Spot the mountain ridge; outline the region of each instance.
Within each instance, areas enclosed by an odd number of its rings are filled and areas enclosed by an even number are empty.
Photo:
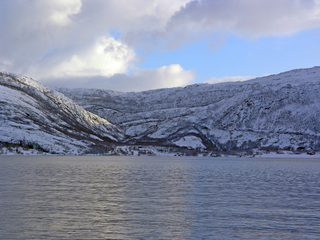
[[[14,145],[26,145],[30,147],[35,146],[45,152],[53,152],[63,154],[73,153],[74,154],[83,153],[90,150],[89,145],[98,146],[103,142],[107,143],[118,142],[123,136],[120,130],[105,119],[87,111],[82,107],[76,104],[59,92],[52,90],[29,78],[18,75],[6,73],[0,73],[0,97],[1,109],[0,144],[5,146]]]
[[[107,90],[69,89],[58,89],[63,93],[90,111],[107,118],[124,130],[128,138],[127,142],[133,144],[155,144],[186,147],[198,147],[215,151],[242,151],[254,148],[319,150],[319,122],[318,117],[320,113],[319,105],[320,95],[320,66],[308,69],[299,69],[241,82],[237,82],[213,84],[200,84],[190,85],[183,88],[176,88],[152,90],[141,92],[120,93]],[[188,144],[192,137],[195,144]]]
[[[140,92],[120,92],[98,89],[49,89],[29,78],[13,74],[0,73],[0,133],[0,145],[5,146],[14,144],[18,145],[27,142],[34,142],[51,153],[68,154],[103,153],[118,154],[116,149],[120,147],[155,146],[182,152],[189,150],[194,153],[199,152],[232,153],[259,151],[276,151],[285,150],[297,152],[309,152],[320,151],[320,104],[320,66],[307,69],[298,69],[245,81],[213,84],[195,84],[184,87],[152,90]],[[10,136],[10,131],[16,132],[16,136]],[[46,122],[46,128],[40,121]],[[56,139],[51,142],[50,137]]]

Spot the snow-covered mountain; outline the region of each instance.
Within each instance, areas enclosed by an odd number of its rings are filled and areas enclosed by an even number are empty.
[[[320,66],[309,69],[300,69],[243,82],[191,85],[184,88],[176,88],[124,93],[105,90],[83,89],[61,89],[57,91],[49,89],[29,78],[7,73],[0,73],[0,154],[11,148],[64,154],[76,154],[100,152],[117,153],[113,150],[119,145],[124,153],[126,146],[162,146],[161,151],[167,148],[196,149],[200,151],[228,152],[228,153],[245,151],[249,152],[253,149],[305,151],[320,151]]]
[[[163,89],[134,93],[136,92],[124,93],[105,90],[83,89],[58,89],[64,94],[89,111],[109,120],[125,132],[126,136],[124,142],[128,144],[139,144],[169,146],[177,146],[230,152],[235,151],[247,151],[253,149],[316,151],[320,151],[320,66],[309,69],[301,69],[242,82],[211,84],[198,84],[181,88]]]
[[[13,148],[28,151],[68,154],[79,154],[88,152],[103,151],[111,150],[113,145],[124,137],[121,131],[105,119],[87,111],[59,92],[49,89],[29,78],[7,73],[0,73],[0,151],[5,151]]]

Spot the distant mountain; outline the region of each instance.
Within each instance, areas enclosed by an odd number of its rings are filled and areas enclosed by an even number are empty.
[[[7,73],[0,73],[0,154],[17,153],[41,153],[74,154],[97,153],[122,154],[148,146],[154,149],[159,147],[162,151],[176,151],[228,153],[249,153],[264,150],[269,151],[288,150],[298,152],[311,152],[320,151],[320,66],[309,69],[301,69],[242,82],[191,85],[184,88],[176,88],[124,93],[107,90],[81,89],[65,89],[51,90],[29,78]]]
[[[0,73],[0,154],[12,151],[29,152],[39,153],[76,154],[90,153],[100,151],[108,152],[112,150],[115,144],[123,139],[123,134],[120,130],[105,119],[87,111],[59,92],[46,88],[32,79],[12,74],[4,73]]]
[[[109,120],[125,132],[123,143],[137,145],[173,146],[222,152],[252,151],[252,149],[306,151],[320,151],[320,66],[309,69],[300,69],[243,82],[212,84],[198,84],[180,88],[162,89],[135,93],[135,92],[124,93],[105,90],[83,89],[58,89],[64,94],[89,111]]]

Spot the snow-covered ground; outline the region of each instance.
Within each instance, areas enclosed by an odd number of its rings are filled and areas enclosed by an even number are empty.
[[[65,154],[82,154],[90,151],[91,146],[103,142],[102,137],[116,142],[123,136],[120,130],[105,119],[89,112],[66,97],[62,94],[45,87],[33,80],[25,77],[0,72],[0,151],[10,153],[6,150],[10,144],[21,152],[23,148],[28,149],[27,152],[41,152]],[[22,149],[17,148],[21,145]]]
[[[313,155],[311,155],[307,153],[299,153],[299,154],[292,152],[285,151],[283,154],[280,154],[276,152],[264,153],[260,154],[262,155],[257,155],[254,157],[263,158],[276,158],[295,159],[303,159],[307,158],[316,159],[320,159],[320,153],[318,152],[317,152]]]
[[[180,88],[163,89],[140,92],[123,93],[105,90],[85,89],[59,89],[65,94],[88,110],[108,119],[122,129],[132,143],[139,142],[198,148],[207,148],[218,151],[247,150],[255,148],[291,150],[301,150],[305,151],[320,150],[320,66],[308,69],[300,69],[243,82],[212,84],[198,84]]]
[[[243,82],[212,84],[197,84],[181,88],[161,89],[142,92],[123,93],[106,90],[82,89],[59,89],[60,92],[45,87],[32,79],[17,75],[0,72],[0,147],[6,155],[12,146],[18,149],[11,151],[25,154],[34,152],[60,154],[72,154],[99,153],[126,155],[159,155],[163,154],[180,155],[220,156],[224,153],[251,155],[254,148],[264,153],[260,156],[289,157],[316,157],[305,153],[320,150],[320,66],[308,69],[300,69]],[[286,154],[263,154],[267,152],[276,152],[282,150]],[[141,145],[149,148],[133,149]],[[301,154],[289,154],[289,152],[301,152]]]

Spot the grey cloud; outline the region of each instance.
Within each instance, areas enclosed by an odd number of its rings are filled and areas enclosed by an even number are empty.
[[[191,71],[186,71],[179,65],[169,65],[171,66],[166,66],[156,69],[141,69],[131,75],[123,74],[116,74],[110,77],[95,76],[87,77],[74,77],[56,78],[42,79],[42,82],[47,85],[53,87],[82,88],[88,88],[107,89],[125,92],[132,91],[139,91],[162,88],[175,87],[185,86],[193,83],[195,79],[195,74]]]
[[[190,0],[177,0],[173,3],[168,0],[107,0],[76,0],[60,1],[52,0],[48,1],[40,0],[21,0],[17,1],[7,0],[0,0],[0,30],[1,34],[0,41],[0,64],[1,70],[10,71],[28,75],[35,78],[42,77],[45,73],[49,73],[59,65],[74,56],[82,53],[92,46],[100,37],[110,37],[110,30],[114,30],[118,32],[123,36],[130,32],[138,32],[144,29],[146,33],[150,30],[158,29],[165,26],[166,22],[179,7],[183,3]],[[123,42],[124,38],[119,40]]]
[[[32,1],[22,0],[18,1],[2,0],[0,2],[1,16],[0,33],[1,31],[0,46],[1,57],[12,64],[3,70],[32,75],[32,70],[41,66],[42,70],[50,67],[63,59],[76,49],[77,43],[73,37],[74,30],[71,28],[72,24],[71,17],[79,11],[81,6],[81,1],[77,0],[72,0],[64,2],[36,0]]]
[[[124,38],[130,43],[139,45],[143,44],[152,48],[154,44],[168,48],[174,48],[186,43],[194,41],[204,37],[214,39],[216,35],[231,34],[248,38],[253,38],[267,36],[280,36],[289,35],[303,30],[320,27],[320,0],[192,0],[171,16],[167,23],[166,28],[146,31],[136,31],[125,33]]]
[[[201,32],[230,31],[235,33],[254,37],[272,35],[281,35],[290,34],[301,30],[320,26],[320,2],[317,0],[231,0],[194,0],[189,3],[173,16],[169,23],[169,27],[173,32],[177,28],[184,28],[188,31],[193,32]]]

